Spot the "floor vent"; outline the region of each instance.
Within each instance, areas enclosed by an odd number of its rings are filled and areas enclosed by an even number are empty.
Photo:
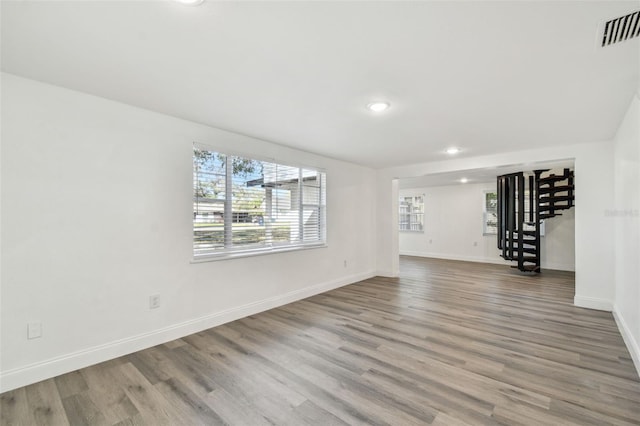
[[[607,21],[604,27],[604,30],[602,42],[603,47],[629,39],[640,35],[640,10],[627,15]]]

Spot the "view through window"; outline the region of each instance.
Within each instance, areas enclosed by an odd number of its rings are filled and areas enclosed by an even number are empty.
[[[193,158],[194,188],[193,199],[193,243],[194,257],[240,253],[255,253],[286,249],[304,248],[310,246],[324,245],[326,241],[326,177],[325,172],[246,157],[230,155],[194,145]]]
[[[484,191],[483,220],[483,235],[497,234],[497,191]]]
[[[401,196],[399,202],[399,231],[406,231],[423,232],[424,228],[424,198],[423,194],[418,196]]]

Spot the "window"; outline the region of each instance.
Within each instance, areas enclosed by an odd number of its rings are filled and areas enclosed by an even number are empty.
[[[483,235],[490,235],[497,234],[497,192],[492,190],[488,190],[483,192]],[[530,231],[535,230],[535,222],[529,222],[530,214],[529,193],[528,189],[525,193],[525,222],[523,230]],[[544,237],[545,229],[544,220],[540,220],[540,235]],[[517,191],[516,193],[516,200],[517,198]]]
[[[326,177],[324,172],[246,157],[230,155],[194,145],[193,158],[194,188],[193,199],[193,249],[195,259],[211,256],[229,256],[233,254],[251,254],[324,245],[326,241]]]
[[[423,232],[424,216],[424,195],[418,196],[401,196],[399,202],[399,231],[408,231]]]
[[[483,234],[486,235],[497,234],[497,191],[484,191],[483,196]]]

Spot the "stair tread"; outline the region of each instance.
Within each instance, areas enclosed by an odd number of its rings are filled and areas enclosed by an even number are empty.
[[[522,230],[522,234],[528,236],[535,236],[537,232],[533,231],[524,230],[523,232]],[[519,231],[514,231],[514,234],[518,234]]]
[[[564,185],[562,186],[558,186],[546,188],[539,188],[539,194],[546,194],[560,192],[566,191],[573,190],[575,189],[575,185]]]
[[[539,184],[548,184],[557,182],[565,180],[569,180],[568,179],[573,176],[557,175],[547,176],[549,177],[539,178],[538,180]]]
[[[536,241],[535,240],[532,240],[528,241],[523,241],[523,246],[525,245],[534,246],[536,245]],[[517,240],[512,241],[515,243],[517,243]],[[514,249],[517,249],[517,246],[514,246]]]
[[[572,196],[564,195],[562,196],[552,196],[540,197],[539,199],[539,203],[542,204],[552,202],[570,201],[574,201],[576,197]]]
[[[523,247],[522,250],[524,253],[537,254],[537,249],[535,248],[531,248]]]
[[[569,168],[563,168],[563,170],[562,174],[551,173],[549,176],[544,176],[544,177],[540,174],[545,172],[550,171],[550,169],[542,170],[537,170],[538,174],[538,179],[540,180],[567,179],[567,178],[574,177],[574,171]],[[534,173],[536,172],[535,170]]]
[[[567,210],[575,206],[561,205],[554,205],[552,206],[540,206],[539,209],[540,212],[548,211],[553,210]]]

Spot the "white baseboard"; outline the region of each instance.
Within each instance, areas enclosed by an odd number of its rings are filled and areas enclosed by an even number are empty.
[[[571,272],[575,272],[575,265],[571,265],[552,263],[547,263],[543,262],[542,269],[543,270],[547,269],[548,270],[566,271]]]
[[[49,359],[40,362],[6,371],[0,372],[0,393],[31,384],[79,369],[138,351],[252,315],[347,285],[376,276],[374,271],[356,274],[301,289],[263,300],[190,320],[157,330],[111,342]]]
[[[613,303],[609,300],[597,298],[581,296],[576,295],[574,298],[574,305],[580,307],[597,310],[612,312],[613,308]]]
[[[450,260],[466,261],[482,263],[490,263],[495,264],[508,265],[509,263],[500,258],[490,258],[469,256],[465,256],[445,254],[432,253],[422,252],[406,251],[402,250],[404,251],[400,251],[400,255],[431,258]]]
[[[506,265],[510,265],[516,263],[507,261],[499,257],[462,256],[460,255],[432,253],[408,251],[400,251],[400,255],[401,255],[432,258],[448,260],[454,260],[493,264]],[[565,271],[575,271],[575,267],[572,265],[557,264],[553,263],[549,263],[542,266],[543,269],[547,269]]]
[[[399,277],[399,271],[379,270],[377,271],[376,272],[376,276],[386,277],[390,278],[394,278]]]
[[[614,303],[613,311],[613,315],[619,330],[628,349],[637,372],[640,378],[640,346],[634,337],[624,319],[620,314],[618,308]]]

